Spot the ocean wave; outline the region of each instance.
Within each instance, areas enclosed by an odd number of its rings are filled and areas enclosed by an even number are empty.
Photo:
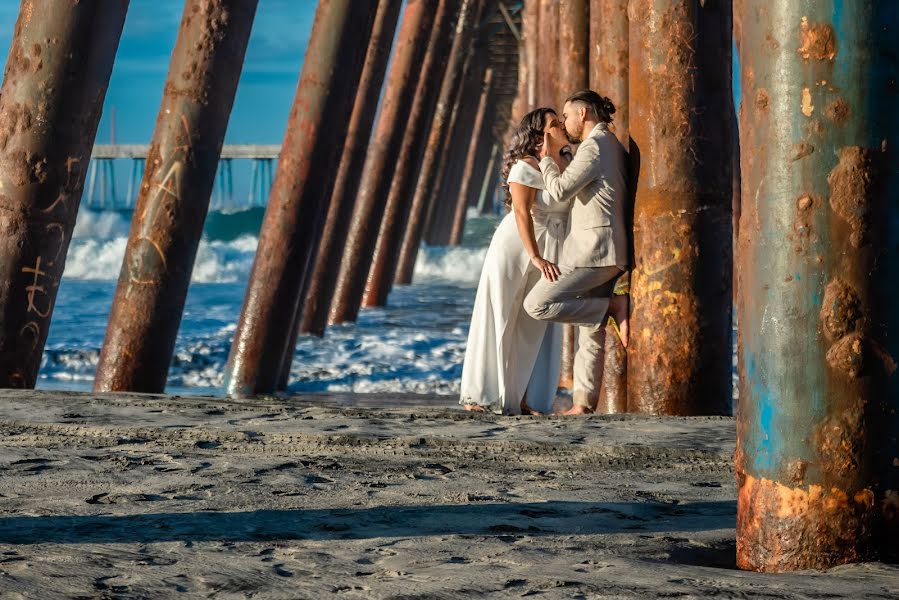
[[[436,280],[477,286],[487,249],[487,247],[433,247],[423,246],[419,252],[416,263],[413,277],[416,282],[424,282]]]
[[[127,243],[130,226],[130,214],[110,211],[103,212],[86,210],[79,214],[67,257],[64,279],[75,280],[114,281],[118,278]],[[252,235],[243,235],[231,240],[210,240],[204,237],[199,245],[192,275],[192,282],[203,283],[227,283],[245,280],[251,267],[258,239]]]
[[[79,217],[69,250],[64,278],[72,280],[114,281],[118,278],[127,243],[129,222],[121,213],[84,211]],[[256,236],[246,234],[231,240],[211,240],[205,237],[200,241],[192,275],[192,283],[228,283],[245,281],[251,268],[258,240]],[[414,273],[415,282],[441,281],[470,286],[477,285],[486,252],[486,247],[433,247],[423,246],[418,255]]]

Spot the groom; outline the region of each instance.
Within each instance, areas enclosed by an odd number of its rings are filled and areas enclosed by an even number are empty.
[[[625,151],[615,135],[607,128],[616,109],[610,100],[589,89],[569,96],[563,107],[563,126],[569,142],[580,145],[563,175],[559,166],[562,162],[559,153],[565,143],[548,133],[544,135],[540,165],[549,202],[571,201],[571,210],[559,266],[560,275],[556,281],[541,278],[524,300],[524,309],[536,319],[580,325],[577,351],[574,363],[573,407],[564,414],[588,414],[595,410],[603,372],[605,331],[603,327],[610,315],[620,324],[627,322],[627,297],[612,295],[615,282],[630,265],[626,211],[628,201]],[[627,344],[627,329],[621,327],[622,343]]]

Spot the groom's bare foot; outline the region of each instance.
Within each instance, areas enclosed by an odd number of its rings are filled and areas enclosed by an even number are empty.
[[[555,413],[554,414],[563,416],[567,416],[586,415],[591,414],[595,411],[587,407],[576,404],[567,410]]]
[[[614,319],[623,346],[627,349],[629,337],[629,295],[626,294],[622,295],[613,295],[610,300],[608,312],[608,316]]]
[[[467,411],[472,412],[486,413],[488,411],[483,407],[476,404],[462,404],[463,408]]]

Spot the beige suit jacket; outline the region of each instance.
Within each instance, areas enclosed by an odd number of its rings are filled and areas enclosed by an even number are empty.
[[[626,216],[628,202],[626,160],[624,149],[615,135],[608,130],[606,124],[598,124],[581,143],[571,163],[562,174],[553,158],[545,157],[540,162],[548,202],[565,202],[572,199],[568,228],[559,264],[571,267],[597,267],[616,266],[626,270],[631,264],[629,253],[629,235]]]

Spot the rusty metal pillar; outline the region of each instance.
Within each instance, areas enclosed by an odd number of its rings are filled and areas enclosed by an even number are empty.
[[[894,3],[869,0],[805,2],[745,0],[742,4],[741,83],[741,132],[744,203],[740,230],[739,349],[740,398],[737,425],[736,471],[738,484],[737,561],[739,568],[769,572],[828,568],[852,561],[899,559],[899,415],[899,311],[899,152],[899,114],[896,110],[899,58],[894,50],[899,29],[899,7]]]
[[[551,107],[561,111],[561,107],[556,106],[560,92],[560,86],[558,81],[560,67],[558,53],[560,44],[559,39],[559,0],[539,0],[538,35],[538,41],[536,63],[536,107]]]
[[[402,0],[380,0],[374,22],[335,181],[317,248],[312,247],[311,266],[305,276],[289,328],[290,336],[282,358],[276,389],[283,390],[287,388],[299,332],[323,336],[336,273],[334,266],[339,263],[353,210],[373,124],[394,37]]]
[[[540,0],[523,0],[522,15],[522,37],[524,54],[519,58],[526,63],[527,76],[526,101],[525,109],[513,126],[517,126],[524,114],[537,108],[538,51],[540,46],[539,27],[539,20]]]
[[[434,28],[422,66],[420,78],[413,105],[409,115],[405,138],[397,160],[397,166],[393,178],[367,279],[362,303],[363,307],[382,306],[386,303],[399,257],[399,251],[411,207],[416,181],[420,171],[425,143],[429,134],[437,103],[440,86],[446,71],[445,57],[450,50],[462,0],[441,0],[438,5]]]
[[[94,391],[132,391],[160,394],[164,389],[218,164],[222,145],[256,9],[257,0],[191,0],[186,2],[149,154],[135,206],[129,238],[94,381]]]
[[[74,225],[97,128],[128,5],[127,0],[87,1],[36,0],[22,3],[14,31],[0,95],[0,283],[0,387],[34,388]]]
[[[559,0],[555,15],[548,8],[541,6],[540,16],[543,35],[553,35],[553,29],[543,21],[555,18],[558,42],[554,47],[552,39],[546,42],[549,47],[557,49],[557,60],[551,60],[542,66],[543,70],[541,77],[549,77],[557,83],[551,102],[542,104],[556,109],[560,118],[565,99],[571,94],[588,87],[590,39],[589,0]],[[571,389],[573,384],[573,370],[576,341],[575,326],[564,324],[563,333],[559,389]],[[549,71],[556,70],[556,74]]]
[[[469,132],[470,138],[465,157],[460,187],[454,189],[456,193],[447,195],[448,200],[454,200],[455,204],[450,228],[448,244],[457,246],[461,243],[467,211],[470,204],[472,191],[480,181],[478,174],[482,175],[492,146],[488,141],[492,124],[489,116],[493,82],[493,70],[488,68],[485,71],[473,126]]]
[[[590,11],[590,58],[589,87],[612,101],[616,108],[612,128],[625,150],[629,149],[628,83],[629,75],[629,39],[628,0],[591,0]]]
[[[633,0],[629,6],[629,83],[631,155],[643,148],[636,196],[634,229],[636,262],[631,281],[632,315],[628,367],[628,405],[631,412],[674,415],[729,414],[731,410],[731,196],[731,61],[731,3],[694,0]]]
[[[397,159],[404,139],[406,119],[411,110],[420,73],[420,67],[424,59],[435,18],[435,13],[427,0],[407,0],[388,76],[379,116],[374,128],[345,247],[330,308],[329,323],[355,321],[360,308],[365,285],[389,193]]]
[[[453,109],[443,153],[443,158],[436,172],[434,187],[430,200],[426,224],[426,242],[430,245],[444,246],[448,245],[456,203],[457,182],[461,179],[480,96],[482,80],[488,63],[486,28],[482,27],[478,31],[464,64],[463,69],[462,84]],[[481,17],[492,2],[488,0],[480,3],[476,22],[481,22]]]
[[[377,8],[377,0],[319,0],[316,14],[265,215],[245,298],[226,369],[226,389],[230,396],[244,396],[274,391],[282,365],[283,358],[292,333],[289,328],[303,281],[332,190]]]
[[[589,79],[588,69],[589,63],[590,39],[589,31],[590,25],[590,0],[559,0],[558,17],[559,58],[557,79],[558,83],[554,104],[551,104],[560,112],[566,98],[575,92],[587,88]]]
[[[590,11],[590,60],[589,87],[612,101],[617,110],[611,128],[627,152],[630,147],[628,110],[629,36],[628,29],[629,25],[627,13],[628,0],[591,0]],[[606,335],[603,378],[597,412],[602,413],[627,412],[627,353],[618,335]],[[623,274],[614,293],[624,293],[629,288],[630,272]],[[636,173],[632,173],[630,185],[634,184]]]
[[[478,23],[477,18],[482,0],[463,0],[451,49],[446,64],[446,72],[442,82],[439,96],[414,192],[411,208],[403,236],[395,278],[397,284],[411,284],[414,268],[425,225],[430,200],[441,162],[444,158],[442,151],[445,145],[455,103],[463,77],[465,58]]]

